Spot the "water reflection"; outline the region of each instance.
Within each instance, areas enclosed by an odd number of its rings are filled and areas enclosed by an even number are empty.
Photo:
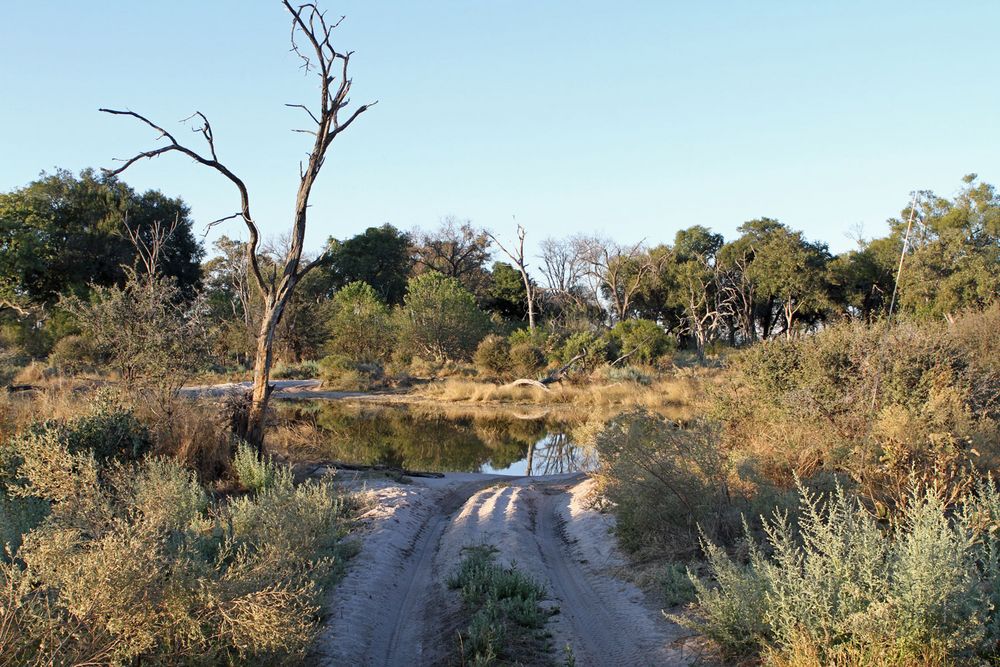
[[[589,449],[573,442],[572,431],[578,424],[564,418],[508,413],[447,413],[422,407],[361,405],[329,400],[276,400],[276,412],[287,440],[298,440],[287,446],[289,452],[303,457],[327,459],[369,465],[380,464],[414,470],[449,472],[455,471],[521,475],[550,475],[588,469],[594,463]]]

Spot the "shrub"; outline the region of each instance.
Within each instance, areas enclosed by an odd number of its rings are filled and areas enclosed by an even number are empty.
[[[1000,636],[998,614],[1000,537],[994,529],[1000,516],[1000,494],[991,480],[982,483],[951,517],[943,500],[931,489],[921,492],[913,487],[900,521],[888,531],[879,526],[865,508],[839,488],[825,499],[800,487],[801,506],[798,531],[781,512],[766,523],[768,557],[748,533],[749,564],[737,565],[719,548],[706,541],[705,549],[717,584],[712,587],[692,576],[697,592],[697,620],[693,623],[733,656],[763,652],[771,661],[786,664],[798,656],[811,656],[815,664],[885,665],[952,664],[994,656]]]
[[[331,353],[345,356],[356,363],[385,363],[389,358],[395,343],[396,333],[388,307],[371,286],[359,281],[350,283],[338,291],[333,297],[330,321],[330,338],[326,347]]]
[[[583,375],[588,375],[601,365],[607,362],[608,340],[591,332],[579,332],[570,335],[563,344],[559,356],[562,363],[567,364],[576,357],[580,357],[573,370],[579,370]]]
[[[303,361],[305,362],[293,363],[277,362],[271,370],[271,377],[274,379],[292,379],[296,380],[307,379],[313,379],[319,377],[320,371],[319,363],[315,361]]]
[[[627,319],[617,323],[609,333],[609,339],[616,356],[626,356],[631,363],[651,364],[673,351],[676,346],[674,339],[665,332],[659,324],[650,320],[640,319]]]
[[[736,524],[728,480],[728,462],[718,446],[718,431],[709,425],[697,423],[683,429],[644,409],[620,415],[609,422],[594,440],[600,464],[598,479],[600,491],[616,506],[617,520],[616,529],[622,547],[633,552],[655,552],[661,555],[689,556],[696,552],[698,544],[698,528],[713,536],[728,535]]]
[[[0,448],[8,448],[13,456],[22,457],[29,452],[42,456],[47,449],[65,447],[71,454],[90,453],[101,463],[108,460],[131,461],[137,460],[150,450],[151,440],[148,431],[138,420],[132,411],[111,394],[99,395],[86,414],[66,421],[50,420],[33,424],[22,433]]]
[[[65,337],[56,342],[49,354],[48,361],[50,365],[64,372],[75,373],[94,367],[98,362],[98,354],[96,349],[86,337],[74,334]]]
[[[289,466],[281,466],[265,459],[251,446],[244,442],[240,442],[232,461],[232,467],[237,479],[245,489],[257,492],[261,492],[281,484],[287,484],[292,476]]]
[[[986,312],[968,314],[952,325],[930,322],[867,326],[850,322],[830,326],[812,336],[793,341],[771,341],[749,348],[730,361],[730,370],[715,399],[715,416],[725,423],[724,445],[756,456],[775,482],[789,485],[793,471],[806,478],[819,468],[847,471],[861,483],[861,490],[887,512],[898,505],[912,468],[929,483],[932,477],[956,498],[965,487],[972,461],[985,468],[995,466],[1000,456],[1000,375],[996,371],[996,346],[981,331],[1000,326],[999,307]]]
[[[505,337],[494,334],[490,334],[483,339],[477,347],[473,360],[478,372],[485,377],[493,379],[506,379],[511,372],[510,344]]]
[[[341,391],[368,391],[384,385],[385,377],[384,370],[380,364],[368,364],[358,363],[342,355],[329,355],[319,362],[319,374],[324,386],[329,389]]]
[[[545,355],[540,347],[530,342],[525,342],[511,346],[510,353],[511,370],[515,376],[522,378],[535,378],[546,365]]]
[[[688,575],[688,570],[683,564],[675,562],[669,562],[664,565],[657,578],[660,591],[667,606],[671,607],[689,603],[695,599],[695,589]]]
[[[601,379],[607,382],[629,382],[641,385],[647,386],[652,383],[652,378],[641,370],[631,366],[609,366],[599,370],[595,373]]]
[[[521,328],[515,330],[509,334],[508,339],[509,343],[512,347],[520,344],[527,343],[534,345],[545,350],[549,335],[547,332],[539,328],[533,330],[526,328]]]
[[[287,475],[254,494],[213,506],[192,472],[167,459],[99,463],[90,450],[74,453],[58,438],[44,450],[27,452],[15,471],[21,485],[5,486],[14,496],[41,500],[51,508],[47,517],[25,536],[13,562],[0,565],[0,656],[16,664],[271,664],[302,656],[315,634],[322,586],[340,562],[340,520],[349,507],[326,481],[311,481],[295,487]]]
[[[85,302],[75,296],[63,297],[59,305],[75,317],[85,335],[100,355],[107,357],[127,388],[155,389],[169,394],[180,388],[186,379],[204,364],[208,349],[208,329],[205,325],[207,306],[203,294],[190,301],[172,277],[141,275],[133,269],[126,269],[127,278],[123,286],[92,286],[90,301]]]
[[[471,359],[479,343],[490,329],[489,317],[477,306],[475,298],[457,279],[448,277],[436,272],[430,272],[409,279],[403,307],[397,311],[396,319],[398,324],[401,345],[413,356],[426,356],[438,361],[465,361]]]
[[[12,378],[12,383],[19,385],[32,385],[39,384],[54,374],[52,370],[44,364],[36,361],[32,361],[15,372]]]

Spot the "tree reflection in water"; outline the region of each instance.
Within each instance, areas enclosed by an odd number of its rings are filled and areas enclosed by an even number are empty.
[[[422,407],[357,405],[334,401],[314,400],[281,400],[274,406],[287,451],[293,458],[328,459],[357,464],[381,464],[415,470],[449,472],[453,471],[524,475],[544,475],[578,471],[592,464],[594,459],[587,449],[574,444],[571,434],[572,421],[544,416],[528,416],[496,412],[447,414]]]

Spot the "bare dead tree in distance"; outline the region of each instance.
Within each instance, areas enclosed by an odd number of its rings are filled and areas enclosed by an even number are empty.
[[[347,72],[352,52],[340,52],[332,45],[333,33],[343,19],[328,21],[324,13],[313,3],[293,5],[287,0],[281,3],[291,15],[291,49],[301,58],[303,70],[318,74],[320,82],[318,106],[311,108],[304,104],[286,104],[305,112],[313,124],[312,129],[298,131],[314,135],[312,148],[305,163],[299,165],[300,181],[296,196],[289,246],[280,263],[280,269],[268,277],[262,272],[257,252],[260,239],[259,226],[251,214],[250,197],[246,184],[217,157],[212,125],[199,111],[189,117],[201,125],[194,130],[202,135],[207,147],[200,152],[181,143],[169,132],[144,116],[129,110],[99,109],[106,113],[131,117],[157,131],[166,144],[137,154],[109,173],[117,176],[141,159],[154,158],[172,152],[184,154],[200,164],[219,172],[235,186],[240,196],[240,211],[210,223],[210,227],[225,220],[242,219],[249,232],[246,253],[252,279],[262,296],[263,306],[257,338],[251,397],[243,436],[254,445],[262,449],[267,406],[273,387],[269,382],[275,332],[289,298],[302,277],[323,260],[322,256],[311,262],[302,263],[302,257],[310,194],[323,165],[327,151],[335,138],[376,102],[363,104],[348,112],[352,81]]]
[[[524,251],[524,243],[526,232],[522,225],[517,224],[517,235],[518,243],[510,249],[503,245],[493,233],[487,232],[488,237],[512,260],[519,271],[526,290],[526,296],[529,324],[529,330],[533,332],[535,328],[535,301],[536,293],[535,288],[530,279]]]

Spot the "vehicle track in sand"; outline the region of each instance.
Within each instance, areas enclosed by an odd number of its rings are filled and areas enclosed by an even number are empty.
[[[614,538],[595,524],[583,522],[572,492],[583,476],[548,480],[541,478],[509,478],[460,483],[444,489],[423,489],[400,511],[404,514],[363,547],[361,561],[334,592],[332,615],[315,657],[318,664],[400,666],[450,664],[456,653],[457,600],[444,583],[461,561],[465,547],[483,544],[495,545],[499,562],[516,565],[546,587],[552,604],[560,609],[549,621],[554,653],[548,657],[557,662],[565,645],[571,647],[577,666],[680,665],[689,662],[670,645],[688,633],[663,618],[658,609],[647,604],[640,590],[610,573],[613,546],[593,547]]]

